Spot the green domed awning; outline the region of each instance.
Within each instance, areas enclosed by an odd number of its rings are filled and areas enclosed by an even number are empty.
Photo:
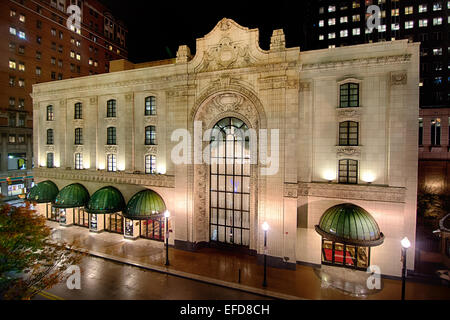
[[[111,186],[107,186],[100,189],[95,192],[90,199],[86,207],[86,211],[89,213],[98,214],[106,214],[120,212],[124,210],[126,206],[124,198],[119,190]]]
[[[136,220],[145,220],[157,217],[165,212],[166,208],[165,204],[163,200],[160,195],[155,192],[151,190],[143,190],[134,195],[130,200],[127,205],[126,211],[124,214],[125,218]]]
[[[59,192],[59,190],[55,183],[51,181],[47,180],[39,183],[33,187],[30,191],[27,196],[27,200],[39,203],[49,203],[54,201],[57,196]]]
[[[377,223],[371,215],[364,209],[356,205],[348,203],[337,205],[328,209],[321,218],[319,224],[315,228],[317,232],[325,238],[333,241],[362,246],[376,246],[382,244],[384,240],[384,236],[380,231]]]
[[[89,194],[86,188],[82,185],[78,183],[74,183],[67,186],[62,189],[59,193],[56,198],[53,206],[57,208],[69,208],[84,207],[88,203],[89,199]]]

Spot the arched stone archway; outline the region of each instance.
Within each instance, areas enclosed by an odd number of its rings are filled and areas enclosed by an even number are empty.
[[[194,133],[194,122],[198,121],[202,123],[202,132],[198,133],[197,141],[202,141],[204,131],[210,129],[222,118],[233,117],[241,120],[247,124],[248,128],[255,130],[258,135],[259,129],[266,129],[266,116],[262,105],[258,98],[252,92],[245,88],[228,86],[227,88],[214,88],[206,90],[204,94],[197,99],[198,103],[191,114],[191,133]],[[210,242],[209,216],[210,167],[206,162],[201,164],[194,164],[189,176],[193,192],[193,242]],[[259,176],[258,164],[251,164],[250,195],[250,242],[249,249],[256,250],[257,234],[255,226],[258,225],[258,212],[264,212],[264,201],[265,179]],[[208,146],[209,141],[203,141],[202,146],[202,152]]]

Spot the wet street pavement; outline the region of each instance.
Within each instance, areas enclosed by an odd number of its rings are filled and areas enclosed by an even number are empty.
[[[60,284],[36,297],[32,300],[155,300],[260,300],[269,298],[240,291],[160,273],[105,260],[89,256],[84,258],[80,266],[81,270],[81,290],[69,290],[65,282]]]

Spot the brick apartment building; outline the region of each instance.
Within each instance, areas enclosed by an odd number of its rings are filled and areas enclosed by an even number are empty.
[[[0,5],[0,35],[3,39],[0,46],[0,175],[1,191],[3,195],[14,195],[23,194],[32,184],[33,178],[31,171],[33,164],[32,143],[33,109],[31,95],[33,84],[60,80],[109,72],[109,61],[127,58],[127,29],[122,22],[116,19],[103,4],[96,0],[1,0]],[[66,9],[71,5],[77,5],[81,10],[81,28],[67,27],[68,14]]]

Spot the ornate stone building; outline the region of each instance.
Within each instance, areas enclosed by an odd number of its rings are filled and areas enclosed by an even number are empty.
[[[33,89],[34,113],[34,153],[38,163],[34,171],[36,182],[51,180],[61,189],[76,182],[83,185],[91,196],[102,187],[112,186],[119,190],[129,207],[112,209],[123,213],[127,236],[152,238],[148,230],[162,229],[162,220],[155,224],[149,215],[162,213],[164,206],[171,212],[171,243],[179,248],[192,249],[214,244],[244,248],[254,253],[268,253],[270,264],[293,269],[298,261],[318,265],[324,262],[363,270],[370,264],[380,266],[382,274],[401,275],[400,240],[406,236],[414,243],[415,235],[417,176],[417,127],[419,92],[419,45],[405,40],[302,52],[298,47],[286,48],[283,30],[274,30],[269,51],[259,48],[258,30],[246,28],[229,19],[222,19],[212,31],[197,41],[196,54],[192,56],[187,46],[179,46],[176,60],[157,66],[135,65],[121,60],[111,67],[112,73],[35,85]],[[154,191],[148,198],[150,211],[145,218],[133,218],[130,212],[138,212],[135,205],[130,209],[130,199],[146,188]],[[81,201],[68,215],[64,223],[86,225]],[[265,220],[269,224],[267,252],[263,248],[263,232],[261,226]],[[325,212],[331,212],[337,223],[320,221]],[[61,207],[60,195],[45,208]],[[239,132],[254,132],[253,136],[239,137]],[[349,209],[352,220],[341,221]],[[370,232],[364,229],[363,221],[370,222]],[[158,194],[158,210],[151,208]],[[212,127],[221,133],[211,138]],[[202,156],[211,158],[211,164],[202,160]],[[105,218],[88,215],[88,220]],[[413,270],[413,256],[407,266]],[[173,161],[181,156],[185,162]]]

